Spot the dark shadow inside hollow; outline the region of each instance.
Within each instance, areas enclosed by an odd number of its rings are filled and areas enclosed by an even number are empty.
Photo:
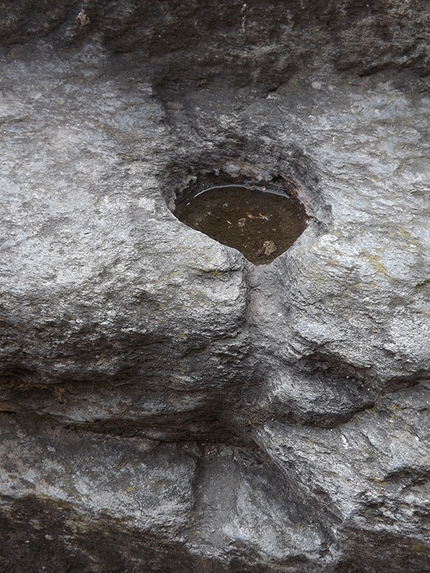
[[[308,219],[305,209],[294,193],[293,187],[281,178],[267,182],[239,179],[226,175],[214,175],[201,176],[194,181],[177,196],[174,213],[177,218],[188,226],[201,232],[223,244],[237,249],[254,265],[267,264],[291,247],[307,227]]]

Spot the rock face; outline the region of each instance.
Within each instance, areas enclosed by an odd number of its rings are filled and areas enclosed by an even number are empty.
[[[1,318],[0,351],[0,570],[9,573],[63,572],[358,573],[421,573],[430,570],[430,293],[429,170],[430,54],[428,36],[430,9],[426,1],[326,1],[174,2],[101,1],[32,3],[23,0],[2,8],[0,93],[2,232],[0,267]],[[269,265],[253,266],[239,253],[182,224],[172,213],[175,198],[195,176],[213,173],[263,180],[282,178],[294,187],[311,221],[294,245]]]

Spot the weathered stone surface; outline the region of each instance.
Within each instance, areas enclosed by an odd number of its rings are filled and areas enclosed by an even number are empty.
[[[365,74],[373,73],[393,65],[397,68],[413,68],[428,74],[430,65],[428,38],[429,6],[425,0],[338,0],[328,3],[324,0],[262,0],[204,3],[197,0],[151,2],[147,0],[93,0],[52,2],[45,0],[36,6],[28,0],[18,0],[12,5],[2,6],[1,30],[1,45],[12,46],[42,37],[47,38],[58,46],[81,45],[89,40],[94,40],[116,53],[136,54],[157,66],[158,78],[177,84],[183,80],[200,82],[227,77],[244,86],[260,83],[277,86],[303,67],[318,67],[329,62],[339,70],[352,69]]]
[[[1,553],[0,569],[16,573],[48,571],[303,572],[422,572],[430,569],[429,500],[430,272],[428,120],[430,110],[427,26],[430,12],[426,2],[221,2],[208,6],[198,2],[112,2],[45,3],[44,13],[26,1],[3,8],[0,92],[2,235],[0,266]],[[269,265],[255,267],[239,253],[181,224],[171,212],[176,195],[197,174],[218,171],[266,180],[279,176],[292,182],[312,221],[293,247]]]
[[[357,416],[352,421],[339,427],[324,430],[312,428],[283,426],[273,421],[257,431],[257,440],[286,473],[291,484],[301,484],[299,488],[324,509],[328,508],[338,516],[344,530],[340,538],[340,546],[344,552],[365,556],[367,551],[359,550],[360,545],[366,547],[366,536],[381,538],[380,554],[365,557],[369,570],[385,570],[388,563],[391,571],[404,571],[406,562],[417,560],[424,571],[430,564],[429,542],[429,516],[428,477],[430,424],[428,414],[428,388],[419,386],[387,397],[375,408]],[[385,543],[400,545],[389,560],[383,548]],[[400,531],[407,534],[407,541],[401,541]]]

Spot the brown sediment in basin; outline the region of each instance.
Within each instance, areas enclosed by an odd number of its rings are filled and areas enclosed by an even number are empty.
[[[304,207],[296,197],[287,193],[285,184],[280,182],[258,183],[249,182],[221,184],[215,176],[213,181],[199,187],[195,185],[183,193],[176,203],[175,216],[188,226],[202,232],[223,244],[237,249],[254,265],[268,264],[290,247],[306,228],[308,219]]]

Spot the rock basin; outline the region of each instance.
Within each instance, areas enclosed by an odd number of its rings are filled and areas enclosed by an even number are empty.
[[[288,249],[307,227],[307,217],[304,208],[296,197],[286,194],[287,184],[262,182],[256,183],[246,181],[240,184],[232,179],[228,184],[220,184],[219,176],[216,176],[202,188],[201,182],[196,191],[192,189],[185,190],[182,197],[176,201],[175,215],[188,226],[202,232],[223,244],[238,249],[253,264],[268,264]]]

